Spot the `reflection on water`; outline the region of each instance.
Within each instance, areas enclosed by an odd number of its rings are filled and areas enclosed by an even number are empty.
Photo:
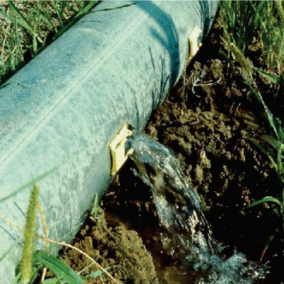
[[[232,283],[249,284],[256,283],[257,280],[264,277],[265,273],[265,268],[259,266],[255,263],[247,260],[246,256],[237,252],[230,256],[225,256],[224,250],[224,246],[217,242],[212,236],[209,225],[202,211],[200,199],[196,191],[189,184],[186,177],[181,170],[178,160],[170,150],[148,136],[138,131],[128,140],[128,147],[131,147],[134,151],[131,157],[136,166],[135,174],[141,178],[145,184],[151,188],[153,195],[158,215],[162,224],[167,230],[168,234],[162,237],[163,246],[171,255],[180,260],[181,265],[178,269],[186,271],[198,271],[197,276],[194,283],[203,284],[228,284]]]

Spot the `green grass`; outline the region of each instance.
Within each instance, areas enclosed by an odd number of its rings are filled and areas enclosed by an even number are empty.
[[[0,84],[2,83],[20,68],[41,51],[49,44],[56,39],[79,20],[83,16],[91,12],[91,9],[100,1],[5,1],[1,2],[0,13],[0,19],[2,23],[2,28],[0,32]]]
[[[284,135],[282,126],[280,120],[276,118],[276,122],[278,134],[279,139],[275,139],[270,136],[264,136],[263,139],[265,142],[269,143],[274,150],[274,154],[270,155],[271,150],[264,147],[262,143],[260,143],[259,139],[249,138],[250,141],[254,144],[268,157],[276,172],[278,181],[276,188],[277,196],[266,196],[260,200],[254,202],[247,207],[252,208],[266,203],[272,205],[267,221],[271,218],[276,217],[277,219],[277,225],[267,240],[262,252],[260,259],[261,262],[264,257],[266,252],[274,238],[278,235],[282,238],[284,235],[284,170],[283,165],[282,154],[284,146],[283,144],[284,140]]]
[[[0,200],[0,204],[13,197],[20,192],[29,188],[33,187],[26,216],[26,224],[24,229],[20,228],[19,226],[0,216],[1,220],[18,229],[24,231],[24,238],[22,252],[22,257],[17,266],[16,271],[16,276],[12,283],[13,284],[33,284],[37,283],[40,276],[43,280],[39,283],[43,284],[78,283],[85,283],[84,280],[91,278],[101,277],[105,275],[112,280],[112,283],[120,283],[107,271],[118,266],[112,266],[107,268],[103,268],[92,258],[87,254],[75,247],[67,243],[50,239],[49,240],[47,230],[48,224],[45,223],[44,213],[38,201],[39,189],[36,184],[53,173],[62,165],[69,161],[67,160],[28,182],[10,194]],[[98,268],[97,270],[85,276],[82,276],[78,273],[74,271],[59,258],[49,254],[49,243],[59,246],[64,246],[77,251],[90,260],[92,264]],[[39,211],[43,226],[45,235],[43,236],[36,235],[36,230],[35,223],[37,210]],[[90,211],[92,216],[96,219],[96,214],[99,210],[98,197],[96,194],[93,206]],[[45,241],[46,250],[35,251],[36,248],[34,244],[35,239]],[[44,277],[46,269],[47,268],[54,273],[55,277],[44,280]],[[11,246],[4,254],[0,256],[0,266],[2,260],[10,253],[14,246]],[[80,154],[81,150],[77,153]]]
[[[116,283],[119,283],[106,271],[112,268],[105,269],[100,266],[93,260],[89,257],[100,269],[86,276],[81,276],[72,269],[61,260],[54,256],[48,253],[48,246],[46,246],[46,250],[42,250],[36,251],[34,245],[34,239],[39,238],[36,234],[36,215],[37,209],[41,208],[38,203],[39,189],[35,184],[34,186],[31,195],[26,216],[26,222],[24,230],[24,239],[22,253],[22,257],[18,265],[17,274],[14,283],[21,284],[31,284],[35,283],[43,269],[47,268],[54,273],[55,277],[44,280],[44,276],[41,282],[43,284],[54,284],[58,283],[79,284],[84,284],[86,279],[98,277],[105,273]],[[88,257],[85,253],[70,245],[60,242],[49,240],[47,235],[43,238],[41,236],[40,239],[60,245],[64,245],[76,249],[86,256]],[[45,220],[43,226],[46,227]]]
[[[120,282],[113,278],[108,270],[118,266],[113,266],[106,268],[104,268],[88,255],[77,248],[67,243],[54,240],[48,238],[47,228],[41,207],[38,201],[39,191],[38,186],[34,185],[31,194],[27,212],[26,215],[26,222],[24,230],[24,238],[22,250],[22,257],[17,266],[16,271],[16,276],[12,283],[17,284],[30,284],[39,283],[37,279],[41,278],[41,284],[55,284],[59,283],[78,284],[84,284],[86,279],[100,277],[105,273],[115,283],[119,284]],[[91,273],[85,276],[82,276],[69,267],[64,261],[52,255],[48,251],[48,243],[57,244],[55,245],[64,246],[76,250],[89,259],[94,264],[98,267],[98,270]],[[42,221],[45,233],[45,237],[36,235],[36,216],[37,210],[39,211]],[[36,250],[34,243],[35,239],[39,239],[46,242],[46,250]],[[46,268],[48,268],[56,276],[45,280]],[[9,253],[13,247],[11,247],[5,254],[0,257],[0,263]],[[19,229],[21,228],[7,220],[6,222]],[[97,197],[95,203],[96,210],[98,210]]]
[[[284,134],[281,120],[273,115],[267,106],[259,90],[255,79],[257,75],[262,76],[272,84],[277,84],[283,87],[284,39],[284,11],[282,1],[226,1],[220,2],[221,19],[219,22],[224,31],[223,43],[228,51],[227,58],[234,68],[238,69],[243,78],[243,82],[254,97],[259,107],[263,121],[263,125],[259,128],[264,132],[256,137],[247,137],[262,153],[266,155],[275,170],[278,182],[274,191],[276,192],[275,196],[266,196],[261,199],[250,204],[247,208],[251,208],[268,203],[272,205],[267,220],[276,217],[277,223],[276,227],[267,240],[262,252],[260,259],[262,261],[268,248],[277,235],[280,235],[280,239],[284,237],[284,173],[282,153],[284,149]],[[251,61],[248,60],[249,50],[253,44],[258,44],[261,49],[263,59],[266,64],[266,70],[254,67]]]
[[[262,55],[269,69],[278,68],[278,72],[282,74],[282,70],[284,58],[284,11],[282,1],[275,0],[277,1],[221,1],[220,4],[221,15],[220,24],[224,31],[224,36],[223,40],[231,56],[238,61],[238,55],[236,50],[240,50],[245,57],[254,43],[259,42],[262,50]]]

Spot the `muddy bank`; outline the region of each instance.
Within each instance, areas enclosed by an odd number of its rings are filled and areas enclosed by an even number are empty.
[[[86,253],[94,259],[112,275],[115,279],[124,283],[143,284],[159,284],[157,277],[151,254],[146,249],[141,239],[135,231],[126,229],[125,226],[117,226],[114,228],[108,226],[105,219],[104,212],[100,209],[96,217],[89,218],[74,240],[75,246]],[[80,274],[84,276],[100,269],[94,265],[92,265],[91,261],[77,251],[72,249],[66,249],[61,253],[70,267],[76,271],[84,271]],[[86,283],[115,283],[107,275],[103,274],[97,277],[86,280]]]

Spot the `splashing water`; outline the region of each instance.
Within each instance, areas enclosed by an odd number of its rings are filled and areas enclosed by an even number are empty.
[[[149,186],[152,190],[157,212],[161,222],[166,228],[169,234],[163,237],[162,241],[166,250],[171,252],[171,255],[177,255],[181,260],[180,270],[187,270],[189,269],[201,272],[194,283],[201,284],[229,284],[233,283],[246,284],[256,283],[257,280],[264,277],[265,273],[265,267],[260,267],[255,263],[247,260],[243,254],[236,252],[230,257],[226,258],[223,252],[225,247],[212,238],[209,225],[202,211],[200,199],[196,191],[189,184],[186,177],[181,170],[178,159],[174,156],[173,152],[145,134],[135,131],[133,135],[128,141],[128,146],[134,150],[131,157],[135,164],[137,169],[133,172],[142,179],[145,184]]]

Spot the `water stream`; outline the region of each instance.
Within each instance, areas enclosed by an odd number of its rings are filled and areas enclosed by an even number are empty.
[[[198,276],[193,282],[197,284],[229,284],[233,283],[244,284],[248,284],[257,283],[258,280],[265,277],[265,267],[261,267],[256,263],[248,260],[244,254],[235,251],[231,256],[225,255],[224,251],[225,247],[214,239],[208,223],[203,213],[200,199],[196,191],[190,185],[180,167],[179,162],[172,151],[162,145],[145,134],[141,132],[136,131],[132,137],[128,140],[128,147],[131,147],[134,151],[131,157],[136,166],[134,173],[142,179],[145,184],[151,188],[160,222],[166,228],[168,233],[162,237],[163,246],[175,259],[179,259],[180,271],[198,271]]]

